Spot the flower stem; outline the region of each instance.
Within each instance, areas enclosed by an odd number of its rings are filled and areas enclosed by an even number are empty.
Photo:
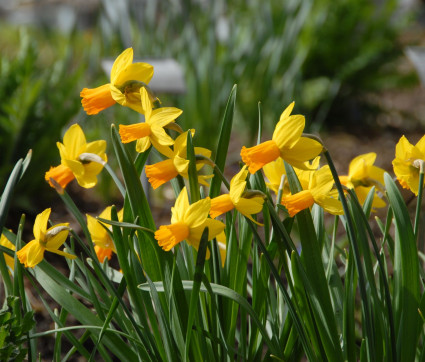
[[[423,196],[424,180],[424,166],[425,162],[421,160],[420,164],[419,181],[419,185],[417,201],[415,217],[414,232],[415,240],[418,240],[420,215],[422,200]]]

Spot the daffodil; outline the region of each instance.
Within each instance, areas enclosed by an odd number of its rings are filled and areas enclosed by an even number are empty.
[[[173,145],[174,141],[165,131],[163,127],[170,123],[174,122],[177,117],[181,115],[182,110],[174,107],[164,107],[152,110],[152,105],[148,93],[145,88],[140,88],[142,106],[145,117],[145,122],[143,122],[131,125],[119,125],[119,132],[123,143],[129,143],[137,140],[136,149],[139,153],[144,152],[149,148],[151,144],[158,149],[164,147]]]
[[[425,135],[414,146],[409,142],[405,136],[402,136],[396,146],[396,156],[392,163],[393,165],[395,175],[403,188],[409,189],[416,195],[418,195],[419,189],[419,177],[420,165],[425,162]]]
[[[106,227],[110,229],[109,225],[104,226],[100,221],[90,215],[86,214],[87,220],[87,226],[93,242],[95,245],[95,251],[98,258],[100,262],[104,261],[105,257],[110,261],[112,254],[112,252],[116,253],[115,245],[108,232],[105,228]],[[111,213],[112,205],[103,210],[99,217],[100,218],[108,220],[111,220]],[[123,209],[118,214],[118,220],[122,222],[123,214]]]
[[[278,123],[275,128],[272,139],[250,148],[243,147],[241,151],[241,155],[243,162],[247,164],[250,173],[253,174],[264,166],[280,157],[295,167],[303,169],[306,168],[304,162],[312,159],[322,152],[322,145],[318,141],[305,137],[301,136],[305,126],[305,118],[301,115],[290,115],[294,106],[294,101],[282,112]]]
[[[267,164],[263,168],[264,173],[268,181],[266,184],[278,196],[279,189],[282,188],[282,196],[287,196],[291,194],[286,176],[286,172],[284,163],[283,159],[279,157],[278,159]],[[294,170],[300,183],[302,188],[304,189],[308,188],[311,172],[314,172],[319,167],[320,157],[316,157],[312,162],[305,162],[305,169],[301,169],[294,167]],[[282,184],[281,186],[283,176],[285,176]]]
[[[183,188],[176,201],[175,206],[171,209],[172,215],[170,225],[162,225],[155,233],[155,238],[160,246],[166,251],[170,250],[179,243],[184,240],[197,249],[198,249],[202,234],[205,228],[208,227],[208,241],[219,235],[224,230],[225,226],[222,222],[208,218],[209,213],[211,206],[211,201],[209,197],[200,200],[190,205],[186,188]]]
[[[4,247],[14,251],[15,249],[15,245],[10,242],[7,237],[3,234],[2,234],[0,238],[0,245]],[[14,270],[14,258],[4,253],[3,253],[7,266],[12,270]]]
[[[76,256],[62,251],[58,250],[60,246],[64,243],[68,235],[70,229],[68,223],[63,223],[55,225],[47,229],[48,220],[51,212],[50,207],[37,215],[33,228],[34,239],[17,252],[17,256],[20,262],[26,266],[24,267],[34,267],[43,260],[45,250],[72,259],[76,258]]]
[[[377,191],[384,191],[383,185],[384,183],[384,176],[385,170],[374,165],[376,158],[376,153],[372,152],[371,153],[363,154],[356,157],[350,162],[348,175],[340,176],[340,180],[345,186],[354,190],[361,204],[364,203],[372,187],[375,185],[376,189],[372,206],[378,208],[383,207],[387,204],[378,196]]]
[[[322,207],[326,211],[332,214],[343,214],[342,204],[338,199],[338,194],[337,190],[333,188],[334,182],[329,166],[325,166],[311,174],[308,188],[295,194],[288,196],[282,197],[282,203],[286,208],[290,216],[292,217],[302,210],[311,207],[315,203]]]
[[[240,171],[240,172],[233,177],[230,183],[230,187],[229,194],[224,194],[214,198],[211,201],[210,217],[214,218],[235,208],[235,209],[255,223],[259,224],[250,215],[259,213],[262,209],[264,201],[263,197],[257,194],[256,194],[251,197],[245,197],[244,193],[246,186],[246,179],[248,172],[246,165]]]
[[[110,82],[99,87],[92,89],[84,88],[80,93],[82,100],[82,104],[84,109],[88,115],[93,115],[117,103],[132,108],[138,112],[143,113],[140,96],[140,88],[146,86],[150,81],[153,75],[153,66],[146,63],[133,63],[133,48],[128,48],[116,59],[112,67],[110,77]]]
[[[57,141],[57,146],[59,150],[61,159],[61,165],[55,167],[51,167],[45,174],[45,178],[53,188],[54,186],[49,179],[53,178],[64,189],[69,182],[76,178],[79,185],[85,188],[93,188],[97,183],[97,176],[101,171],[107,160],[105,151],[106,147],[106,141],[100,140],[88,143],[82,130],[78,124],[73,124],[65,134],[63,140],[63,144]]]
[[[174,143],[173,150],[168,147],[160,147],[160,151],[169,158],[165,160],[152,165],[145,166],[145,172],[148,179],[154,189],[155,189],[180,174],[183,178],[188,178],[189,160],[187,160],[187,131],[177,137]],[[205,156],[209,158],[211,155],[211,151],[207,149],[199,147],[194,148],[195,153]],[[204,185],[208,186],[206,180],[212,177],[212,175],[198,175],[198,182]],[[198,171],[202,168],[204,164],[203,162],[199,162],[196,167]],[[192,135],[195,133],[192,130]]]

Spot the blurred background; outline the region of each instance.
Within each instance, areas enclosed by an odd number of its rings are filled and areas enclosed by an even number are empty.
[[[109,76],[100,65],[104,59],[113,59],[128,47],[133,46],[136,60],[174,59],[180,67],[184,84],[179,92],[171,91],[158,94],[164,105],[172,105],[185,110],[179,121],[184,129],[192,127],[198,131],[194,141],[199,145],[213,148],[227,99],[234,84],[238,83],[237,104],[232,152],[228,162],[239,160],[240,145],[254,142],[258,126],[258,102],[261,102],[265,136],[271,133],[282,111],[292,100],[296,101],[295,112],[306,115],[307,130],[320,133],[343,172],[347,171],[349,159],[361,153],[374,151],[378,153],[378,165],[389,170],[396,143],[402,134],[413,134],[412,143],[424,134],[425,122],[424,92],[415,68],[406,55],[406,46],[425,46],[425,4],[418,0],[235,0],[231,1],[219,0],[49,0],[0,0],[0,186],[2,190],[14,163],[33,148],[33,159],[16,193],[13,209],[34,215],[58,198],[44,180],[44,172],[60,162],[56,141],[60,140],[68,125],[77,121],[82,126],[89,140],[103,138],[109,140],[110,123],[130,123],[139,121],[139,114],[118,105],[89,118],[81,108],[79,93],[83,87],[93,88],[109,81]],[[103,205],[114,201],[117,195],[107,175],[94,192],[86,193],[80,200],[96,211],[96,197]]]

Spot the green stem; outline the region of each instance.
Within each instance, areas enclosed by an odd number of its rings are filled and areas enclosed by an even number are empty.
[[[420,214],[423,195],[424,179],[424,164],[425,162],[421,160],[420,164],[419,183],[419,188],[417,201],[415,217],[414,232],[415,240],[418,241]]]

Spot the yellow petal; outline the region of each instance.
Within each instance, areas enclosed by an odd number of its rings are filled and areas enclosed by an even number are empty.
[[[171,211],[172,211],[172,214],[171,223],[175,223],[179,222],[184,221],[184,217],[185,213],[189,206],[189,202],[188,193],[186,187],[183,187],[183,188],[180,193],[176,200],[175,204]]]
[[[63,138],[63,144],[66,150],[68,160],[69,159],[77,159],[80,154],[85,150],[86,143],[86,139],[84,134],[81,128],[78,124],[73,124],[68,130],[65,134]]]
[[[317,198],[315,198],[315,202],[320,206],[326,211],[331,214],[336,215],[340,215],[344,214],[342,204],[337,198],[331,197],[328,195],[322,195]]]
[[[154,73],[154,69],[152,65],[145,63],[140,62],[138,63],[131,64],[121,70],[114,81],[111,81],[112,84],[118,87],[123,85],[127,82],[132,80],[140,82],[147,84],[149,83]],[[137,90],[137,95],[140,100],[140,90]],[[140,102],[141,105],[141,99]]]
[[[295,103],[294,101],[289,104],[289,105],[282,113],[280,117],[280,121],[281,121],[289,117],[294,107]]]
[[[34,267],[43,260],[44,254],[44,250],[45,250],[37,240],[33,240],[26,245],[16,253],[19,260],[26,267]]]
[[[78,257],[75,255],[71,254],[55,249],[47,249],[46,247],[46,251],[48,251],[56,254],[59,255],[63,256],[70,259],[75,259]]]
[[[208,240],[212,239],[224,231],[225,225],[221,222],[217,220],[211,219],[204,219],[204,223],[199,226],[190,229],[190,234],[187,239],[188,243],[197,249],[199,248],[200,240],[205,229],[205,227],[208,227]]]
[[[197,227],[202,224],[208,216],[211,208],[211,199],[208,197],[195,202],[186,209],[184,216],[184,222],[191,228]]]
[[[282,175],[286,175],[283,159],[279,157],[276,160],[269,163],[263,166],[263,170],[265,175],[269,182],[265,184],[277,194],[279,189],[282,177]]]
[[[190,161],[178,156],[175,156],[173,160],[173,163],[175,168],[179,174],[185,177],[187,177],[187,175]]]
[[[140,93],[138,90],[134,92],[127,92],[123,93],[121,90],[116,87],[112,85],[110,87],[111,97],[119,104],[130,108],[134,110],[139,113],[143,114],[144,110],[143,110],[140,97]]]
[[[64,243],[68,236],[69,232],[69,230],[63,230],[46,240],[46,244],[45,246],[46,250],[49,249],[57,249]],[[64,223],[62,224],[58,224],[48,229],[48,231],[50,231],[55,228],[59,226],[67,226],[68,228],[69,224],[68,223]]]
[[[415,147],[419,150],[422,155],[421,159],[424,159],[425,153],[425,136],[424,136],[416,143]]]
[[[162,108],[158,108],[153,111],[149,121],[150,124],[155,124],[161,127],[163,127],[172,122],[181,115],[183,111],[177,108],[173,107],[164,107]]]
[[[127,48],[129,49],[124,50],[116,59],[113,64],[111,71],[111,83],[115,83],[118,76],[121,71],[133,63],[133,49],[131,48]]]
[[[242,169],[233,177],[230,183],[230,188],[229,195],[233,203],[236,204],[239,200],[246,187],[246,181],[245,181],[248,174],[247,166],[245,164]]]
[[[277,145],[280,149],[293,147],[298,141],[301,136],[305,126],[305,120],[304,116],[300,115],[294,115],[287,118],[281,119],[276,126],[273,134],[272,139]]]
[[[104,140],[98,140],[88,143],[87,144],[84,153],[92,153],[97,155],[104,159],[106,162],[106,157],[105,153],[106,147],[106,141]]]
[[[35,239],[43,242],[45,241],[45,237],[47,230],[47,226],[49,218],[51,212],[51,208],[47,208],[41,213],[37,215],[34,224],[33,228],[33,232]]]
[[[174,144],[174,140],[169,136],[161,126],[153,125],[151,127],[151,141],[156,149],[156,145],[165,146],[170,146]]]
[[[145,116],[145,121],[148,123],[150,123],[150,119],[152,112],[152,103],[150,99],[149,95],[145,87],[141,87],[140,89],[141,105],[142,103],[143,112]]]
[[[295,145],[289,149],[282,150],[280,155],[282,158],[293,166],[303,170],[309,169],[305,162],[306,161],[313,159],[321,153],[323,149],[323,147],[319,142],[309,138],[305,137],[301,137]],[[310,167],[313,168],[313,166]]]
[[[149,137],[143,137],[145,138],[138,139],[136,143],[136,150],[138,153],[142,153],[146,151],[151,145],[151,141]]]

